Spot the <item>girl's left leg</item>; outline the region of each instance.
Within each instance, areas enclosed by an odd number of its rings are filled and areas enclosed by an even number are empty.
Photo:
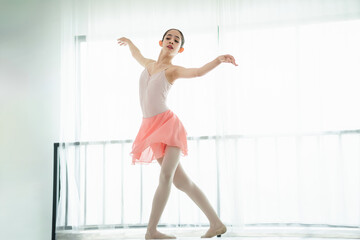
[[[223,234],[227,231],[226,227],[219,218],[205,195],[201,190],[187,175],[182,166],[180,162],[175,172],[173,183],[178,189],[184,192],[196,203],[206,216],[210,223],[210,227],[206,234],[201,237],[203,238],[210,238],[214,236]]]
[[[157,231],[157,226],[166,204],[169,197],[170,192],[174,177],[175,171],[179,163],[180,157],[180,148],[172,146],[167,146],[166,148],[164,157],[161,165],[161,169],[158,188],[155,193],[153,201],[152,208],[145,238],[148,239],[163,239],[176,238],[176,237],[163,234]]]

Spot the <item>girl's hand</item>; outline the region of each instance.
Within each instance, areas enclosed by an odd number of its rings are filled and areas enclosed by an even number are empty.
[[[238,66],[238,64],[236,64],[235,59],[232,55],[226,54],[228,55],[222,55],[218,57],[218,60],[222,63],[231,63],[236,66]]]
[[[119,45],[121,46],[125,46],[129,44],[129,42],[132,42],[130,40],[124,37],[117,39]]]

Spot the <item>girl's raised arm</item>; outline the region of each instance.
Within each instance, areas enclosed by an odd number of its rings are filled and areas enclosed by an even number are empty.
[[[192,68],[176,67],[173,72],[173,76],[174,80],[180,78],[188,78],[199,77],[204,75],[222,63],[231,63],[236,66],[238,66],[235,61],[234,57],[231,55],[221,55],[212,61],[199,68]]]
[[[124,46],[128,45],[132,55],[137,61],[140,64],[144,67],[146,67],[149,63],[154,62],[155,62],[154,60],[146,58],[142,55],[139,49],[133,44],[131,40],[124,37],[117,39],[118,43],[120,46]]]

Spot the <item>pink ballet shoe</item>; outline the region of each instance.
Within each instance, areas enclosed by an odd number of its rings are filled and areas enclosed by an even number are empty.
[[[202,238],[211,238],[215,236],[219,237],[227,231],[227,229],[225,225],[222,226],[215,230],[208,230],[208,232],[204,235],[200,237]]]

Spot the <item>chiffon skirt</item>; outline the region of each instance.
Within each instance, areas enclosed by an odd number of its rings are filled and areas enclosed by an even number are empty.
[[[152,162],[159,158],[163,157],[165,153],[166,145],[179,147],[181,150],[182,156],[187,156],[188,152],[187,143],[187,133],[183,125],[177,116],[176,116],[170,109],[164,112],[148,118],[143,118],[139,131],[133,143],[132,147],[132,151],[130,154],[132,157],[132,164],[138,163],[143,164],[147,164]]]

